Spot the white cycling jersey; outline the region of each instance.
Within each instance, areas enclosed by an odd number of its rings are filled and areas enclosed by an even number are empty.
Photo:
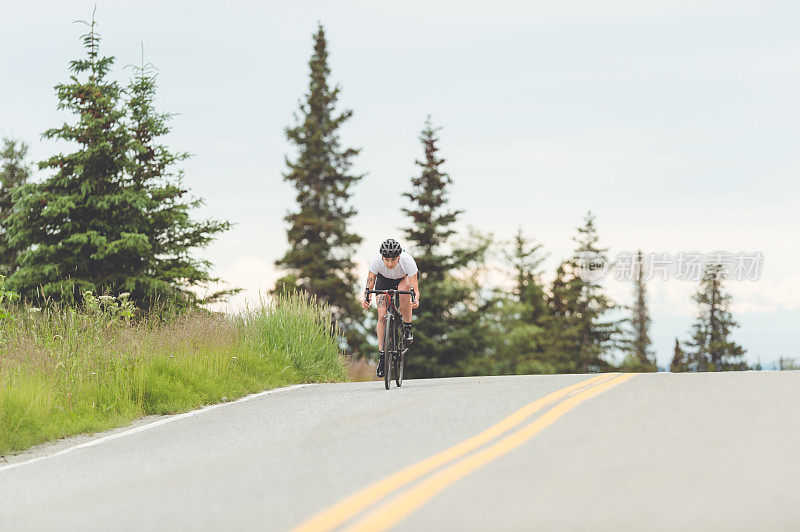
[[[391,269],[387,268],[380,255],[370,260],[369,269],[370,273],[379,274],[390,279],[399,279],[405,277],[406,275],[411,276],[415,275],[419,271],[412,256],[407,251],[402,251],[399,257],[398,265]]]

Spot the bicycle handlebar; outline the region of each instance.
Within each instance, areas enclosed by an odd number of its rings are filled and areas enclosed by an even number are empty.
[[[369,301],[366,296],[373,293],[380,294],[386,294],[391,296],[392,294],[411,295],[412,301],[416,302],[415,296],[415,292],[413,288],[409,291],[402,291],[390,289],[391,290],[365,290],[365,301]]]

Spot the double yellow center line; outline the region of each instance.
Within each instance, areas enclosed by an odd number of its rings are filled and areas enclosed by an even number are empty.
[[[451,465],[432,475],[404,493],[385,503],[346,529],[348,532],[385,530],[398,522],[450,485],[486,463],[499,457],[518,447],[579,404],[633,377],[632,374],[611,375],[603,374],[561,389],[530,403],[484,431],[439,453],[405,468],[385,478],[350,496],[297,527],[292,532],[319,532],[330,531],[370,506],[435,469],[455,461]],[[527,425],[483,450],[459,460],[469,453],[523,423],[528,417],[563,399],[564,400]]]

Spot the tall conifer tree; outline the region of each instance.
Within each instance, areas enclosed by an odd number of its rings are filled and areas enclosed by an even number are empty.
[[[580,267],[587,257],[608,264],[607,248],[598,247],[599,237],[594,222],[594,215],[589,211],[574,240],[577,245],[574,255],[560,266],[552,286],[549,304],[553,313],[550,330],[551,338],[548,348],[549,358],[562,361],[560,370],[567,372],[585,372],[604,371],[611,367],[609,356],[612,349],[620,347],[621,326],[619,321],[611,319],[606,315],[617,307],[605,293],[599,279],[588,278]]]
[[[554,278],[551,284],[548,299],[548,311],[545,322],[544,344],[546,360],[550,362],[558,373],[572,373],[588,370],[579,366],[579,358],[582,348],[583,315],[580,313],[582,281],[575,273],[575,266],[570,260],[562,262],[558,267]]]
[[[626,344],[626,350],[629,356],[623,363],[623,368],[627,371],[638,371],[642,372],[657,371],[657,367],[649,333],[651,320],[647,303],[647,294],[643,268],[643,255],[640,249],[633,264],[634,282],[634,303],[631,308],[632,312],[629,335]]]
[[[670,372],[687,372],[693,370],[691,361],[687,354],[683,349],[678,338],[675,338],[675,341],[672,361],[670,365]]]
[[[323,26],[319,25],[314,38],[314,51],[309,62],[309,88],[296,115],[297,125],[286,129],[287,138],[297,149],[295,160],[286,159],[288,170],[283,177],[297,189],[296,199],[298,210],[287,214],[289,250],[275,264],[288,272],[276,285],[277,290],[300,289],[322,302],[330,305],[335,319],[349,333],[355,330],[361,318],[361,311],[357,304],[354,252],[363,239],[348,228],[348,224],[357,211],[349,204],[353,185],[363,177],[352,173],[352,158],[359,153],[358,149],[341,147],[338,128],[353,115],[351,110],[335,113],[340,88],[329,86],[328,50]],[[351,337],[351,345],[358,343]]]
[[[28,148],[24,142],[4,137],[2,149],[0,153],[0,275],[9,276],[17,269],[17,251],[9,246],[8,219],[13,210],[15,202],[12,194],[16,188],[27,182],[31,174],[31,169],[26,161]]]
[[[542,250],[543,246],[539,243],[532,242],[523,234],[521,226],[513,237],[511,253],[506,253],[506,259],[513,269],[515,277],[514,295],[519,303],[523,305],[520,318],[524,321],[530,323],[540,323],[547,311],[546,297],[541,280],[541,273],[540,268],[547,256]]]
[[[689,344],[690,355],[695,361],[697,371],[714,371],[747,370],[748,366],[744,359],[745,349],[730,338],[733,329],[739,327],[729,310],[732,298],[725,290],[722,283],[725,277],[724,268],[719,263],[706,266],[698,291],[692,298],[698,305],[698,312]]]
[[[420,278],[431,284],[442,282],[446,276],[456,266],[457,256],[445,246],[456,232],[453,225],[463,211],[451,210],[447,207],[449,187],[452,183],[452,178],[441,168],[446,159],[439,156],[438,139],[437,135],[439,128],[434,128],[429,115],[419,138],[423,148],[424,159],[414,162],[421,170],[420,176],[411,178],[412,191],[401,194],[411,202],[411,206],[400,210],[411,219],[411,225],[404,230],[407,240],[414,243],[415,259],[420,270]]]
[[[122,291],[127,276],[124,266],[136,260],[148,244],[146,236],[130,227],[126,218],[128,205],[139,198],[123,187],[129,137],[124,122],[124,110],[121,104],[122,90],[118,83],[108,78],[114,58],[100,56],[100,38],[92,18],[89,32],[82,37],[87,56],[70,62],[70,82],[57,85],[58,107],[74,114],[77,122],[46,131],[43,137],[77,144],[77,150],[66,154],[60,153],[39,164],[40,168],[52,170],[56,173],[40,184],[29,183],[20,187],[17,208],[10,218],[11,245],[20,250],[20,268],[9,278],[9,286],[28,297],[43,296],[56,299],[77,297],[81,290],[100,290]]]
[[[448,194],[452,179],[441,167],[446,160],[439,155],[437,130],[428,116],[420,136],[424,158],[415,162],[421,171],[420,175],[411,179],[412,190],[402,195],[410,200],[410,205],[402,210],[410,219],[410,225],[403,230],[406,236],[406,243],[411,250],[419,269],[419,281],[422,298],[420,307],[415,313],[415,334],[414,354],[407,364],[407,371],[415,377],[453,376],[478,371],[471,364],[470,356],[480,356],[485,350],[485,336],[479,331],[482,326],[481,317],[485,303],[479,300],[477,287],[467,279],[454,277],[457,270],[467,268],[482,261],[489,243],[478,234],[468,246],[454,246],[451,239],[455,232],[454,225],[461,211],[448,208]]]
[[[109,77],[115,58],[101,56],[99,35],[93,18],[88,33],[82,36],[87,57],[70,62],[71,81],[56,86],[60,109],[65,109],[75,114],[75,123],[48,130],[43,136],[77,143],[77,150],[67,154],[59,154],[41,163],[39,168],[54,170],[54,174],[41,184],[27,184],[19,190],[17,207],[9,220],[12,246],[20,251],[20,267],[9,280],[9,285],[29,298],[80,299],[82,291],[117,294],[127,291],[137,305],[146,306],[156,300],[193,304],[201,302],[189,288],[214,279],[207,272],[208,262],[192,260],[188,250],[208,243],[215,234],[230,227],[226,222],[193,222],[187,212],[201,202],[184,200],[185,191],[180,185],[180,173],[175,175],[172,165],[186,157],[182,154],[173,155],[155,140],[170,130],[166,124],[169,116],[154,111],[155,75],[143,65],[131,85],[127,105],[123,88]]]
[[[511,241],[511,249],[503,254],[511,268],[515,283],[511,294],[502,294],[497,302],[498,310],[502,324],[500,334],[496,335],[498,342],[495,355],[497,372],[503,374],[532,373],[551,373],[556,369],[546,361],[544,355],[544,338],[548,315],[547,299],[541,279],[540,267],[546,257],[542,250],[542,244],[532,242],[523,234],[521,226]]]
[[[138,202],[128,205],[130,219],[136,221],[136,229],[147,235],[149,245],[142,249],[140,260],[132,269],[128,289],[135,301],[175,301],[192,304],[211,302],[237,290],[225,290],[210,294],[201,300],[190,287],[219,281],[209,273],[210,263],[193,257],[191,251],[196,248],[206,246],[216,235],[229,229],[231,223],[215,220],[193,221],[190,211],[204,204],[201,199],[188,197],[189,191],[183,184],[183,172],[175,166],[191,156],[187,153],[174,153],[159,140],[170,132],[169,121],[173,115],[160,112],[155,109],[157,70],[142,59],[141,65],[133,68],[134,75],[128,88],[127,110],[129,119],[130,139],[126,186],[138,197]]]
[[[608,313],[616,309],[616,305],[605,293],[599,279],[582,279],[580,283],[581,287],[578,310],[582,318],[581,327],[581,348],[578,360],[579,371],[602,371],[609,367],[608,357],[612,349],[620,347],[621,321],[608,318]],[[572,260],[576,263],[579,255],[590,253],[600,257],[605,264],[609,264],[608,248],[598,247],[599,237],[595,224],[595,216],[589,211],[582,226],[578,228],[578,235],[573,239],[578,246]]]

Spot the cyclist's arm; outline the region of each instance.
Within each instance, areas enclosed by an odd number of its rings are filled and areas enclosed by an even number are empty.
[[[372,272],[368,272],[367,280],[366,285],[364,297],[365,301],[370,301],[371,297],[366,292],[366,290],[370,290],[374,289],[377,277],[377,274]]]
[[[412,287],[415,293],[415,299],[419,299],[420,296],[418,280],[418,273],[411,276],[409,276],[409,280]]]

